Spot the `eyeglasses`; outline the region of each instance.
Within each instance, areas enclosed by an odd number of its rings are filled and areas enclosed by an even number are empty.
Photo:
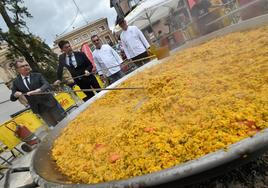
[[[96,39],[91,41],[94,43],[100,41],[98,40],[100,39]]]
[[[72,47],[69,45],[64,45],[66,46],[62,47],[66,49]]]

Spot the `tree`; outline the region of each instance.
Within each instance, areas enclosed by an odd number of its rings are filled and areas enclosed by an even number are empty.
[[[55,53],[53,53],[49,46],[38,37],[33,35],[29,30],[24,19],[32,17],[25,6],[23,6],[23,0],[0,0],[0,13],[5,23],[8,28],[8,32],[4,32],[0,27],[0,43],[4,41],[9,45],[10,52],[8,56],[9,59],[14,59],[23,56],[32,68],[34,72],[39,72],[43,74],[47,79],[47,80],[52,81],[56,79],[56,74],[55,72],[57,64],[57,57]]]

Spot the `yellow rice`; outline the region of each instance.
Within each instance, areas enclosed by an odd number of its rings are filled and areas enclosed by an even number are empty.
[[[163,63],[136,75],[123,83],[120,87],[137,86],[145,87],[145,90],[121,91],[112,91],[91,105],[65,128],[62,134],[55,142],[52,151],[52,156],[61,172],[70,177],[71,181],[79,183],[97,183],[128,178],[154,172],[180,164],[197,158],[220,149],[224,149],[229,145],[254,134],[258,131],[268,127],[268,27],[263,27],[251,31],[234,33],[208,42],[199,46],[187,49],[174,55]]]

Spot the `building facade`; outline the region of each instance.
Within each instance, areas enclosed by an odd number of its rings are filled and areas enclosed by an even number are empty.
[[[2,43],[0,47],[0,78],[10,89],[13,80],[16,76],[16,72],[12,65],[13,62],[7,58],[7,56],[9,52],[8,45],[6,43]]]
[[[62,40],[66,40],[69,41],[72,46],[73,50],[78,51],[80,51],[82,44],[87,43],[92,51],[96,48],[94,46],[91,42],[91,36],[94,35],[98,35],[103,44],[108,44],[112,46],[117,42],[110,29],[109,28],[107,18],[102,18],[97,20],[82,27],[76,29],[70,32],[60,36],[57,36],[56,40],[54,41],[54,45],[53,50],[57,55],[61,54],[61,52],[58,46],[58,42]]]

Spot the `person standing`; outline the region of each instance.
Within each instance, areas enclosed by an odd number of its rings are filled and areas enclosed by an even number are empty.
[[[120,36],[122,46],[127,57],[127,59],[135,60],[148,57],[149,55],[147,51],[150,46],[150,45],[143,34],[140,29],[139,29],[135,26],[129,26],[123,18],[119,18],[118,21],[119,26],[121,27],[123,31],[122,32]],[[141,62],[140,62],[135,63],[138,67],[143,65],[143,62],[142,60]],[[148,62],[150,60],[145,60],[144,62]]]
[[[107,77],[110,85],[116,81],[124,76],[124,74],[121,70],[121,65],[123,61],[117,53],[111,46],[106,44],[102,44],[102,43],[97,35],[93,35],[91,38],[92,43],[94,44],[96,48],[93,52],[94,63],[96,64],[97,71],[103,81],[105,81]]]
[[[201,35],[204,35],[210,32],[213,30],[212,26],[208,26],[207,24],[215,19],[214,16],[215,15],[209,15],[209,9],[212,5],[209,0],[194,0],[195,3],[191,10],[191,14],[194,20],[195,21],[196,21],[199,31]]]
[[[61,109],[59,104],[53,96],[52,94],[38,94],[41,92],[50,91],[51,89],[50,85],[40,73],[31,73],[31,68],[28,63],[23,60],[17,60],[14,64],[16,70],[19,74],[13,82],[12,91],[10,98],[11,101],[15,101],[24,94],[26,98],[32,111],[37,114],[51,127],[56,126],[58,122],[62,120],[65,116],[64,110]]]
[[[59,57],[59,63],[57,71],[57,80],[53,83],[57,85],[61,83],[62,78],[63,74],[63,67],[66,67],[74,79],[75,83],[82,89],[91,89],[91,87],[96,89],[101,87],[100,86],[95,77],[91,72],[93,67],[92,64],[85,54],[82,52],[77,51],[73,51],[69,41],[68,41],[63,40],[58,43],[59,48],[61,49],[63,53]],[[85,93],[87,97],[82,100],[86,101],[89,99],[94,96],[94,92],[90,91],[86,91],[83,93]],[[77,76],[81,76],[83,77],[75,78]]]
[[[203,16],[209,13],[209,9],[211,6],[211,4],[209,0],[194,0],[195,4],[193,6],[191,10],[191,13],[194,19],[197,20],[201,18]]]

